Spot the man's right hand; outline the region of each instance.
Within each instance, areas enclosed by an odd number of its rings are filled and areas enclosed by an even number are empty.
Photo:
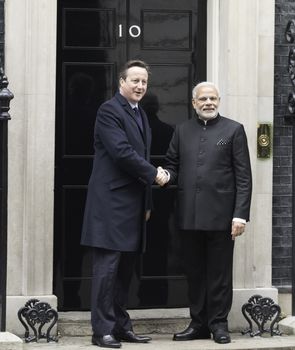
[[[167,175],[167,174],[162,167],[158,167],[157,170],[157,175],[155,179],[155,182],[161,186],[164,186],[169,180],[168,176]]]

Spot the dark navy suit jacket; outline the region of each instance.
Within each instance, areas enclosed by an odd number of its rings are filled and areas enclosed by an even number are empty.
[[[92,173],[89,182],[82,233],[81,244],[89,246],[121,251],[133,251],[140,250],[145,244],[145,223],[144,216],[145,210],[151,208],[151,186],[157,174],[156,168],[149,163],[151,140],[151,132],[145,112],[139,107],[143,124],[143,132],[139,127],[134,117],[134,112],[126,99],[118,93],[113,98],[102,104],[98,111],[95,125],[94,138],[95,153]]]

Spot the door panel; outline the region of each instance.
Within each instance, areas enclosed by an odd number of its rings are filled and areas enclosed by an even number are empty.
[[[64,25],[63,40],[63,44],[64,48],[90,48],[94,49],[109,48],[114,48],[116,41],[116,32],[112,30],[116,25],[116,9],[78,8],[65,8],[63,12],[63,21]],[[93,31],[96,35],[88,35]]]
[[[96,112],[97,108],[102,102],[111,97],[113,92],[116,73],[114,64],[105,63],[83,62],[64,62],[63,67],[63,80],[64,84],[63,88],[65,105],[64,118],[63,152],[64,156],[75,155],[89,155],[93,154],[93,131]]]
[[[149,50],[153,49],[156,50],[186,50],[191,51],[191,14],[189,11],[163,10],[152,10],[144,9],[141,14],[142,20],[142,49]]]
[[[146,99],[150,99],[154,97],[159,105],[158,118],[163,122],[173,126],[187,120],[191,114],[191,105],[187,102],[190,102],[191,88],[191,69],[190,64],[185,63],[181,64],[161,64],[150,62],[152,73],[150,80],[150,85],[146,96],[143,102],[146,110],[150,112],[148,104],[146,103]],[[164,148],[164,150],[163,154],[167,151]]]
[[[148,92],[141,103],[148,115],[153,137],[151,153],[151,161],[156,166],[161,165],[172,135],[175,125],[192,117],[191,90],[194,84],[206,78],[206,0],[122,0],[59,0],[58,5],[58,31],[56,147],[55,200],[55,255],[54,292],[58,297],[60,310],[88,310],[90,305],[91,269],[91,255],[89,249],[79,245],[88,180],[92,169],[93,147],[93,128],[98,106],[113,95],[117,89],[117,79],[118,69],[129,59],[144,59],[151,67]],[[139,258],[130,291],[129,308],[154,307],[174,307],[187,305],[187,286],[181,267],[180,243],[175,220],[176,185],[163,190],[155,185],[153,189],[154,208],[151,219],[147,225],[148,236],[146,253]]]

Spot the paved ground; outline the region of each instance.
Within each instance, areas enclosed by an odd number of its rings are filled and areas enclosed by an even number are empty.
[[[280,349],[295,350],[295,336],[279,336],[269,337],[271,336],[261,337],[258,336],[253,338],[248,335],[232,334],[232,343],[223,345],[214,343],[212,340],[198,340],[182,342],[178,342],[172,341],[172,335],[160,335],[152,335],[153,341],[147,344],[138,344],[122,343],[122,350],[216,350],[252,350],[265,349],[269,350]],[[95,347],[89,342],[91,341],[90,337],[61,337],[58,343],[47,343],[43,340],[36,343],[23,344],[23,350],[79,350],[100,349],[99,347]]]

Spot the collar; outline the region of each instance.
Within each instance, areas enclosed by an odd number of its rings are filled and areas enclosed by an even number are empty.
[[[127,104],[132,108],[130,109],[136,108],[134,107],[138,108],[138,103],[133,104],[133,103],[130,102],[118,91],[116,94],[119,99],[122,103]]]
[[[132,109],[137,108],[138,108],[138,104],[137,103],[135,104],[132,103],[128,101],[128,102]]]
[[[218,113],[216,117],[213,118],[206,121],[205,121],[201,119],[200,119],[198,115],[196,115],[196,118],[195,118],[200,125],[204,125],[208,126],[209,125],[213,125],[217,123],[220,119],[221,117],[219,113]]]

